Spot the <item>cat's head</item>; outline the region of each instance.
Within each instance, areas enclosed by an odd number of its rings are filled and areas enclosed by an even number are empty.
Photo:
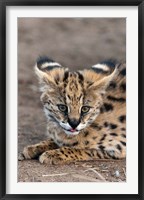
[[[107,87],[115,75],[116,73],[116,69],[110,73],[99,73],[99,70],[103,70],[107,72],[107,68],[106,65],[100,66],[99,64],[92,67],[92,69],[74,72],[70,72],[68,69],[63,67],[58,63],[46,57],[40,57],[37,62],[35,67],[35,71],[39,79],[41,92],[42,90],[41,100],[43,104],[46,117],[51,118],[62,128],[67,135],[76,135],[83,129],[90,125],[96,118],[99,115],[101,106],[102,106],[103,98],[105,91]]]

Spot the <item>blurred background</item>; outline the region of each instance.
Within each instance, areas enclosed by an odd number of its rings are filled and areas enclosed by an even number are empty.
[[[125,18],[54,18],[18,18],[18,42],[19,73],[19,79],[21,76],[21,72],[26,72],[27,70],[31,70],[36,60],[39,55],[46,55],[63,64],[63,65],[72,69],[81,69],[85,67],[89,67],[94,64],[105,59],[110,58],[114,58],[120,60],[125,60],[126,52],[126,22]]]
[[[126,18],[18,18],[18,105],[18,133],[19,151],[21,151],[25,145],[32,144],[44,139],[45,139],[46,125],[46,121],[39,98],[40,98],[40,94],[38,90],[38,82],[35,76],[33,68],[39,55],[45,55],[55,60],[55,61],[72,70],[88,68],[100,61],[111,58],[113,58],[119,61],[126,61]],[[23,181],[24,179],[24,173],[20,172],[19,175],[19,179]],[[22,170],[22,164],[20,164],[20,170]]]

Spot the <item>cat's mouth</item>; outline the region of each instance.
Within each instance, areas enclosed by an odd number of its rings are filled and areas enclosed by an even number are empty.
[[[79,133],[79,131],[75,129],[72,129],[68,130],[64,129],[64,132],[68,135],[78,135]]]
[[[79,134],[80,131],[84,128],[86,127],[82,127],[82,124],[81,127],[77,126],[76,128],[72,128],[68,123],[64,123],[60,122],[60,125],[61,127],[67,135],[75,135]]]
[[[76,129],[70,128],[72,129],[66,129],[62,127],[64,131],[67,135],[75,135],[79,134],[80,131]]]

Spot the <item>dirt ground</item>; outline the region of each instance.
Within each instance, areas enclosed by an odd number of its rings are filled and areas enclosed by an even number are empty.
[[[64,18],[55,19],[41,18],[19,18],[18,21],[18,120],[18,150],[20,153],[25,145],[33,144],[45,139],[46,127],[46,121],[39,98],[40,94],[38,87],[37,80],[34,73],[33,68],[36,60],[39,55],[47,55],[63,65],[70,68],[71,70],[87,68],[97,63],[108,58],[114,58],[120,61],[125,61],[126,57],[126,21],[122,18],[117,19],[115,18],[97,18],[93,19],[81,18],[68,19]],[[48,166],[40,164],[37,160],[25,160],[18,162],[18,181],[21,182],[95,182],[100,181],[121,182],[126,181],[126,160],[114,161],[103,161],[79,162],[67,165],[59,166]]]

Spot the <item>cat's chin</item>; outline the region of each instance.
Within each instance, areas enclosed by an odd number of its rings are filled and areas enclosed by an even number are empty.
[[[67,134],[65,135],[71,136],[78,135],[80,131],[75,131],[73,132],[66,130],[63,131]]]

